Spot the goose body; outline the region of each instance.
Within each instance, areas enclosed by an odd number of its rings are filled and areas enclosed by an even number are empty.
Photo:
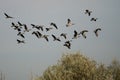
[[[18,25],[20,26],[24,26],[23,25],[22,23],[18,21]]]
[[[33,34],[38,38],[39,38],[39,34],[35,31],[33,31],[32,34]]]
[[[87,37],[85,33],[89,31],[88,30],[84,30],[79,33],[86,39],[86,37]]]
[[[70,26],[74,25],[74,22],[73,24],[69,18],[68,17],[66,27],[70,27]]]
[[[19,44],[22,43],[26,43],[24,42],[26,41],[17,39],[17,43]]]
[[[52,41],[62,41],[54,35],[52,33],[52,36],[54,40]]]
[[[48,42],[49,41],[48,36],[49,35],[43,35],[43,38]]]
[[[61,33],[60,36],[62,36],[66,39],[67,38],[67,34],[65,33]]]
[[[6,13],[3,14],[7,17],[5,18],[14,18],[10,16]]]
[[[24,28],[24,32],[28,32],[32,29],[28,29],[27,25],[25,24],[23,24]]]
[[[101,28],[98,28],[94,30],[94,32],[96,36],[97,38],[98,36],[98,31],[101,31]]]
[[[90,22],[91,21],[97,21],[98,18],[91,18]]]
[[[74,29],[74,34],[72,39],[76,39],[81,36],[78,36],[81,34],[77,34],[79,33],[75,30]]]
[[[70,42],[72,41],[66,41],[63,46],[65,46],[69,49],[71,49],[71,43]]]
[[[46,30],[46,32],[52,30],[50,29],[54,29],[50,27],[51,28],[45,28]]]
[[[25,38],[25,37],[20,31],[17,35],[23,37],[21,38]]]
[[[92,12],[93,11],[89,11],[87,8],[85,11],[85,14],[89,14],[87,15],[90,16]]]
[[[57,25],[55,23],[51,22],[50,25],[53,26],[57,29],[58,29]]]

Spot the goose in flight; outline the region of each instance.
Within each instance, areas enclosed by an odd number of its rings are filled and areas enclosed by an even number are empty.
[[[22,43],[26,43],[24,42],[26,41],[17,39],[17,43],[19,44]]]
[[[34,29],[35,25],[36,24],[31,24],[31,27],[32,25]]]
[[[10,27],[15,27],[16,25],[13,21],[11,24],[13,25]]]
[[[41,26],[32,24],[30,25],[34,27],[31,28],[35,28],[39,30],[43,31],[43,26]]]
[[[87,15],[90,16],[92,12],[93,11],[89,11],[87,8],[85,11],[85,14],[89,14]]]
[[[101,31],[101,28],[98,28],[94,30],[94,32],[96,36],[97,38],[98,36],[98,31]]]
[[[23,24],[18,21],[18,25],[21,26],[23,26]]]
[[[52,33],[52,36],[54,40],[52,41],[62,41],[54,35]]]
[[[66,39],[67,38],[67,34],[65,33],[61,33],[60,36],[62,36]]]
[[[48,42],[49,41],[48,36],[50,35],[43,35],[43,38]]]
[[[58,29],[57,25],[55,23],[51,22],[50,25],[53,26],[57,29]]]
[[[65,46],[69,49],[71,49],[71,42],[70,44],[71,41],[72,40],[68,41],[65,42],[63,46]]]
[[[21,38],[25,38],[25,37],[20,31],[17,35],[23,37]]]
[[[88,32],[88,30],[84,30],[79,33],[82,34],[82,35],[86,40],[86,34],[84,33]]]
[[[43,37],[42,36],[42,34],[38,31],[35,32],[38,34],[39,38]]]
[[[32,29],[28,29],[27,25],[25,24],[23,24],[24,28],[24,32],[28,32]]]
[[[81,34],[77,34],[79,33],[75,30],[74,29],[74,34],[72,39],[75,39],[81,36],[78,36]]]
[[[91,18],[90,22],[91,21],[97,21],[98,18]]]
[[[70,27],[70,26],[74,25],[74,22],[73,24],[69,18],[68,17],[66,27]]]
[[[35,31],[33,31],[32,34],[33,34],[38,38],[39,38],[39,34]]]
[[[49,28],[45,28],[46,30],[46,32],[52,30],[50,29],[54,29],[50,27]]]
[[[35,27],[40,30],[40,28],[42,32],[43,31],[43,27],[45,27],[41,25],[39,26],[39,25]]]
[[[3,14],[7,17],[5,18],[14,18],[10,16],[6,13]]]

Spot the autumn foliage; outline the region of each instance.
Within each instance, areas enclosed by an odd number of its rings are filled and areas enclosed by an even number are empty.
[[[50,66],[44,71],[43,75],[35,78],[35,80],[120,80],[120,65],[118,61],[114,60],[109,66],[105,66],[104,64],[97,64],[96,61],[92,60],[87,57],[83,55],[78,52],[76,53],[74,53],[64,54],[61,59],[60,59],[56,65]]]

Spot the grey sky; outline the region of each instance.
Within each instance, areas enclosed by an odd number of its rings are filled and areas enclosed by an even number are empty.
[[[74,52],[79,51],[83,53],[85,55],[99,62],[106,63],[104,64],[108,64],[110,63],[112,59],[116,58],[120,61],[120,48],[120,42],[119,44],[120,38],[119,32],[120,28],[120,18],[119,14],[120,14],[119,6],[120,0],[0,0],[0,38],[0,71],[4,72],[6,76],[6,80],[29,80],[30,78],[30,72],[32,72],[38,75],[42,73],[49,65],[55,64],[62,55],[63,53],[68,52]],[[25,23],[31,28],[30,24],[32,23],[40,25],[44,25],[49,27],[50,22],[55,22],[58,26],[59,29],[48,32],[48,34],[52,34],[53,33],[57,35],[57,37],[60,33],[65,32],[69,34],[69,38],[73,35],[73,31],[75,30],[80,31],[86,29],[90,31],[87,34],[87,40],[82,37],[78,38],[80,39],[74,40],[72,41],[72,45],[70,50],[63,46],[63,42],[53,42],[51,37],[49,43],[47,42],[43,39],[38,39],[34,36],[31,35],[31,32],[27,34],[26,35],[26,39],[25,37],[26,44],[22,44],[18,45],[16,41],[17,37],[17,32],[13,30],[10,26],[11,26],[11,22],[15,22],[19,21],[23,23]],[[98,38],[96,38],[93,32],[93,30],[97,28],[98,27],[102,28],[102,30]],[[69,28],[66,28],[66,22],[69,17],[75,24],[75,25]],[[85,16],[84,12],[87,9],[93,11],[92,15],[90,17],[86,15]],[[16,17],[13,19],[5,19],[4,12],[5,12],[11,16]],[[91,17],[95,17],[99,18],[97,22],[90,22]]]

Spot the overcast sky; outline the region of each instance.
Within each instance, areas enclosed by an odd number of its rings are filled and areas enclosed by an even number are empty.
[[[61,57],[63,53],[70,52],[76,52],[80,51],[82,54],[87,56],[94,60],[95,60],[99,63],[103,63],[108,64],[113,60],[111,59],[116,59],[120,60],[120,41],[120,32],[119,34],[120,26],[120,11],[119,7],[120,0],[0,0],[0,69],[4,74],[5,72],[6,80],[30,80],[30,73],[32,72],[37,75],[41,75],[44,70],[49,66],[55,64]],[[85,40],[82,36],[80,38],[72,40],[71,44],[71,49],[69,49],[63,45],[66,40],[63,38],[59,38],[63,41],[59,42],[53,41],[53,37],[49,36],[49,42],[48,42],[43,39],[37,39],[35,36],[31,35],[32,31],[29,31],[31,32],[25,34],[25,44],[17,44],[16,38],[17,39],[22,39],[18,36],[17,35],[17,31],[16,31],[12,28],[11,27],[11,22],[17,23],[18,20],[22,23],[27,24],[28,28],[32,28],[33,27],[29,24],[43,25],[47,27],[50,27],[50,23],[53,22],[58,26],[58,30],[54,29],[49,32],[45,33],[43,33],[49,35],[54,34],[58,37],[63,32],[68,34],[68,40],[72,38],[75,30],[79,32],[85,29],[89,31],[86,35],[88,36]],[[75,23],[76,24],[68,28],[65,26],[69,17],[73,23]],[[99,32],[99,36],[97,38],[93,32],[97,27],[99,27],[103,30]],[[91,16],[85,15],[84,13],[86,9],[88,9],[92,12]],[[6,19],[4,15],[4,12],[13,17],[15,18],[13,19]],[[97,22],[92,22],[89,20],[93,17],[98,18]]]

